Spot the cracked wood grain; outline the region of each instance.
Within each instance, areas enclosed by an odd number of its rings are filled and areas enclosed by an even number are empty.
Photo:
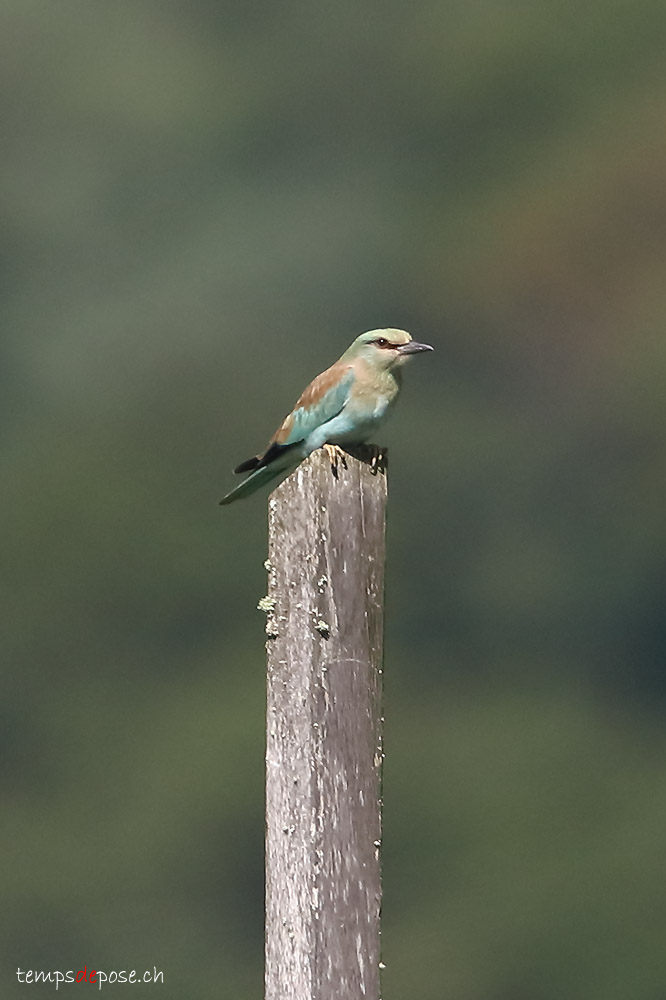
[[[380,996],[381,811],[382,715],[381,711],[386,477],[352,456],[334,478],[327,455],[318,450],[278,487],[269,499],[267,741],[266,756],[266,1000],[379,1000]]]

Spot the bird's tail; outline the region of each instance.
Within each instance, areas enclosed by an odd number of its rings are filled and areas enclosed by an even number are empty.
[[[268,465],[254,471],[241,483],[220,501],[220,505],[226,505],[251,494],[273,480],[285,478],[299,463],[300,457],[294,459],[293,453],[288,456],[283,456],[282,460],[278,459]]]

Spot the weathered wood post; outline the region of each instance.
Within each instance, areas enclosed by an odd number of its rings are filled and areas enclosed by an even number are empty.
[[[335,478],[327,455],[320,449],[274,492],[269,501],[269,596],[261,604],[267,612],[268,656],[266,775],[266,1000],[380,1000],[381,806],[382,735],[382,662],[386,476],[351,456]]]

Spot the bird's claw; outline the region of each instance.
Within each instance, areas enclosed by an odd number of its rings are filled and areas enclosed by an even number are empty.
[[[345,452],[337,445],[327,443],[322,446],[329,459],[333,476],[338,480],[339,472],[339,464],[342,464],[343,468],[347,470],[347,464]]]
[[[375,447],[375,448],[371,462],[371,470],[373,475],[380,473],[384,474],[386,472],[387,464],[387,458],[386,449],[381,447]]]
[[[364,443],[362,444],[350,445],[341,451],[343,458],[343,463],[346,468],[346,463],[344,460],[345,453],[369,466],[370,470],[373,475],[382,474],[386,473],[388,462],[388,452],[387,447]],[[330,446],[324,446],[328,449]]]
[[[370,470],[373,475],[386,472],[388,454],[386,448],[372,444],[362,444],[354,447],[350,452],[361,461],[370,466]]]
[[[385,473],[387,464],[387,453],[385,448],[375,445],[367,445],[370,468],[373,475],[380,473]]]

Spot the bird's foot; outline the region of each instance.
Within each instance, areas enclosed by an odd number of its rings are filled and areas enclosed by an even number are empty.
[[[370,455],[370,461],[371,471],[374,476],[379,473],[386,474],[388,456],[386,447],[374,445],[367,445]]]
[[[347,463],[345,453],[341,447],[337,445],[327,443],[322,446],[329,459],[333,476],[338,480],[339,472],[339,465],[342,464],[343,468],[347,469]]]
[[[371,474],[385,473],[387,468],[388,451],[386,447],[382,447],[372,444],[359,444],[348,448],[348,453],[359,460],[370,466]]]

